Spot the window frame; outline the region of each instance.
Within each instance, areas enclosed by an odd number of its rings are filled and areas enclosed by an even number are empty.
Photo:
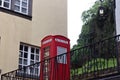
[[[2,7],[6,9],[11,9],[11,0],[7,1],[3,0],[0,0],[1,2],[0,8],[1,7]],[[5,3],[9,3],[9,7],[8,8],[4,6]]]
[[[20,43],[20,48],[19,48],[19,62],[18,62],[18,68],[24,68],[24,66],[28,66],[28,65],[31,65],[31,61],[35,62],[32,64],[36,63],[40,61],[40,48],[39,47],[31,46],[32,45],[24,44],[24,43]],[[31,54],[33,55],[34,54],[34,60],[31,59]],[[39,67],[37,68],[35,67],[35,68],[33,68],[35,70],[36,69],[40,70],[40,68]],[[30,74],[31,73],[31,70],[30,69],[28,69],[28,72]],[[39,56],[39,59],[38,60],[36,60],[36,56]],[[33,47],[34,48],[34,53],[31,52]],[[25,53],[29,54],[27,55],[27,58],[25,58]],[[38,74],[35,71],[33,72],[32,73],[34,73],[36,75]],[[27,64],[24,64],[25,63],[24,60],[26,60],[27,61]],[[25,47],[27,47],[28,49],[25,51]],[[39,50],[37,54],[37,50]],[[22,52],[22,56],[21,56],[21,52]],[[21,49],[21,46],[22,46],[22,49]],[[20,61],[21,60],[21,62]],[[20,67],[20,66],[22,66]],[[22,63],[21,63],[22,62]],[[39,72],[39,71],[38,71]],[[39,73],[38,73],[39,74]]]
[[[18,0],[20,1],[20,5],[16,4],[15,1],[17,0],[15,0],[13,6],[14,4],[14,11],[17,12],[27,15],[30,15],[28,14],[29,12],[29,1],[31,0],[27,0],[26,2],[23,0]],[[18,10],[15,10],[15,6],[19,7],[20,8],[18,12]],[[26,9],[26,13],[25,14],[22,10],[23,8]],[[22,4],[23,4],[23,2],[27,4],[25,8]]]
[[[32,20],[32,10],[33,0],[27,0],[28,2],[27,3],[27,7],[26,7],[27,9],[27,13],[24,14],[25,11],[22,12],[24,13],[17,11],[15,11],[14,8],[15,8],[14,5],[15,4],[15,0],[9,0],[11,1],[9,5],[11,7],[7,8],[6,8],[2,6],[3,4],[0,5],[0,11],[13,15],[17,16],[30,20]],[[3,0],[1,0],[1,3],[3,3]],[[24,4],[23,5],[24,7]]]

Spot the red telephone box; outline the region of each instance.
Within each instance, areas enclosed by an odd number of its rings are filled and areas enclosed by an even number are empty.
[[[67,38],[63,36],[59,35],[55,35],[55,36],[50,35],[42,39],[41,44],[41,58],[40,73],[40,80],[70,80],[70,53],[69,55],[70,49],[70,40]]]

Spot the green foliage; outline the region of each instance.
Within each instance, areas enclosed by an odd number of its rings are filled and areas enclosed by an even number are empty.
[[[104,0],[103,4],[102,5],[105,9],[105,18],[103,21],[101,18],[98,14],[98,9],[100,6],[101,5],[99,0],[97,0],[93,6],[88,10],[83,12],[81,18],[83,22],[83,23],[80,35],[79,34],[79,39],[77,40],[77,44],[73,46],[72,50],[76,49],[77,48],[83,47],[84,46],[98,41],[101,40],[105,39],[105,38],[113,36],[115,33],[115,29],[114,24],[115,26],[114,17],[114,12],[113,8],[112,3],[109,2],[112,0]]]
[[[99,71],[97,70],[102,70],[115,67],[116,65],[117,67],[117,62],[116,58],[111,58],[107,60],[108,59],[98,58],[96,59],[94,59],[85,63],[85,64],[78,68],[73,69],[72,67],[71,72],[71,77],[73,74],[74,76],[76,72],[77,75],[82,74],[88,72]]]
[[[94,52],[90,52],[94,49],[92,48],[88,48],[92,46],[90,46],[86,48],[85,47],[84,53],[81,51],[75,50],[76,49],[80,48],[79,50],[82,48],[82,50],[84,46],[100,41],[109,37],[111,37],[115,35],[115,25],[114,16],[115,18],[114,13],[114,7],[110,1],[112,0],[104,0],[103,4],[102,5],[105,9],[105,13],[104,17],[100,17],[98,14],[98,8],[99,8],[101,4],[100,4],[99,0],[97,0],[93,6],[88,10],[83,12],[81,18],[83,22],[83,23],[80,35],[79,34],[79,39],[77,40],[77,44],[73,46],[72,50],[74,50],[74,56],[73,54],[71,57],[71,63],[76,64],[79,62],[80,61],[84,61],[84,63],[80,62],[79,66],[77,65],[77,67],[76,67],[76,65],[72,67],[77,68],[78,68],[78,67],[80,67],[86,63],[87,62],[89,62],[85,59],[89,57],[89,54],[93,54],[94,56]],[[105,41],[103,45],[102,43],[103,46],[99,45],[95,45],[94,51],[98,54],[99,52],[99,57],[94,57],[97,58],[103,58],[108,59],[116,55],[114,54],[115,55],[111,55],[116,52],[114,52],[115,50],[115,40],[108,40],[110,41]],[[82,58],[81,56],[82,54]],[[102,48],[103,47],[105,48]],[[81,57],[78,57],[79,56]]]

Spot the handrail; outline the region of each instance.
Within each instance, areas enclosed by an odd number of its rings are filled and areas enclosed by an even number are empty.
[[[54,59],[55,64],[59,57],[64,57],[64,55],[71,54],[70,57],[70,70],[71,80],[79,80],[79,79],[83,80],[92,79],[100,77],[102,77],[114,74],[119,73],[118,68],[120,66],[119,64],[120,62],[118,60],[119,56],[118,58],[119,53],[118,48],[118,44],[120,39],[120,35],[115,35],[117,36],[110,37],[103,40],[98,41],[88,45],[82,47],[63,54],[46,59],[41,61],[34,64],[29,65],[23,68],[14,70],[4,74],[1,76],[1,80],[9,80],[8,76],[9,77],[12,77],[14,79],[19,79],[20,77],[20,80],[24,78],[31,78],[37,80],[41,80],[39,79],[40,75],[40,66],[41,64],[46,62],[47,60],[52,65],[51,61],[52,62]],[[38,72],[33,71],[34,73],[31,72],[33,68],[33,70],[38,69],[39,66],[39,68]],[[59,66],[58,65],[54,65],[55,68]]]

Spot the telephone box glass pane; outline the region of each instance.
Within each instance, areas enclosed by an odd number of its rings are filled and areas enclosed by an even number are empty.
[[[64,48],[65,47],[57,46],[57,55],[61,55],[57,57],[57,61],[58,63],[67,64],[67,58],[66,58],[66,54],[64,54],[65,53],[67,52],[67,48]],[[63,55],[62,55],[63,54]]]
[[[43,74],[43,80],[49,80],[49,62],[50,64],[49,60],[45,60],[44,65],[43,72],[44,76]],[[44,47],[44,59],[49,59],[50,49],[50,47],[46,47],[45,49]]]
[[[49,55],[50,47],[46,47],[44,50],[44,58],[49,57]]]

